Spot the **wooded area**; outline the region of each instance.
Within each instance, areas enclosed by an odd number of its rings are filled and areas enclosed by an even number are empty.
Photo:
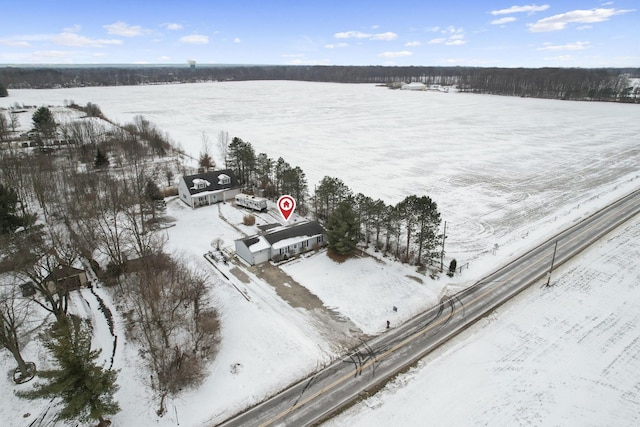
[[[9,89],[131,85],[213,81],[288,80],[323,82],[388,84],[402,82],[419,82],[451,86],[455,85],[461,90],[476,93],[575,100],[587,100],[640,103],[640,86],[631,84],[630,78],[640,78],[640,68],[604,68],[594,69],[572,68],[499,68],[415,66],[405,67],[377,66],[355,66],[217,65],[199,65],[193,69],[187,66],[88,66],[43,68],[35,67],[10,67],[0,68],[0,83]]]

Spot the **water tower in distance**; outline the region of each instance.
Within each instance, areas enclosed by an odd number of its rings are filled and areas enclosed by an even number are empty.
[[[195,72],[196,68],[196,61],[192,59],[191,59],[187,61],[190,67],[190,70],[193,72]]]

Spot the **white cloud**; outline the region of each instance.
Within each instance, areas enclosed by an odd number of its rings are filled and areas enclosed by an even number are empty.
[[[183,29],[183,27],[181,24],[175,23],[166,23],[161,25],[166,28],[168,30],[175,31]]]
[[[8,46],[13,47],[30,47],[31,45],[27,42],[23,40],[0,39],[0,45]]]
[[[391,32],[384,32],[386,33],[381,33],[372,35],[371,39],[374,40],[383,40],[387,41],[394,40],[399,36],[395,33]]]
[[[384,52],[378,55],[379,56],[383,58],[394,58],[412,56],[413,54],[412,52],[408,51],[398,51],[394,52]]]
[[[241,43],[241,39],[237,37],[233,39],[233,42],[236,43]]]
[[[501,18],[491,21],[491,24],[496,25],[500,25],[516,21],[518,19],[514,17],[503,17],[505,18]]]
[[[102,26],[104,27],[109,34],[117,35],[125,37],[131,37],[140,36],[148,32],[148,31],[139,26],[133,26],[121,21],[119,21],[112,24]]]
[[[547,5],[543,5],[539,6],[535,5],[513,6],[506,9],[496,10],[489,12],[493,15],[498,15],[518,13],[532,13],[546,10],[551,6]]]
[[[183,43],[190,44],[208,44],[209,40],[208,36],[204,35],[199,35],[195,34],[193,35],[185,36],[180,38],[179,41]]]
[[[528,24],[530,32],[548,32],[562,30],[566,28],[569,23],[582,23],[586,24],[607,21],[610,17],[630,12],[634,10],[608,9],[598,8],[600,9],[582,10],[575,10],[568,12],[541,19],[533,24]]]
[[[349,31],[345,32],[334,33],[334,37],[338,39],[346,39],[350,38],[361,39],[382,40],[387,41],[396,39],[399,36],[395,33],[391,32],[380,33],[376,34],[365,33],[358,31]]]
[[[448,26],[447,28],[438,30],[440,33],[446,37],[440,37],[429,40],[426,44],[444,44],[450,46],[463,45],[468,42],[464,39],[465,36],[464,29],[461,27]]]
[[[162,61],[166,61],[171,60],[171,57],[169,56],[163,55],[165,56],[160,56],[158,59]]]
[[[433,26],[435,27],[431,27],[424,29],[428,32],[437,32],[441,29],[440,28],[439,26]]]
[[[63,29],[63,32],[69,32],[76,33],[80,31],[81,30],[81,26],[77,24],[74,25]]]
[[[341,48],[349,46],[347,43],[336,43],[334,44],[326,44],[324,47],[328,49]]]
[[[590,47],[590,42],[582,42],[578,41],[580,42],[571,43],[563,45],[554,45],[549,43],[542,47],[536,49],[542,51],[549,50],[582,50]]]
[[[412,42],[407,42],[405,45],[405,47],[411,47],[420,46],[421,44],[421,42],[419,41],[410,41]]]
[[[335,32],[334,37],[340,39],[353,38],[360,39],[367,38],[371,37],[371,34],[364,33],[357,31],[346,31],[348,32],[344,32],[336,33]]]
[[[104,47],[108,45],[118,45],[122,44],[122,40],[114,39],[92,39],[73,32],[64,32],[51,37],[51,41],[56,44],[60,45],[80,47]]]

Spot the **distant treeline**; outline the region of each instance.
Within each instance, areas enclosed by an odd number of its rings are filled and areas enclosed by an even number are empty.
[[[26,67],[10,67],[0,68],[0,81],[7,89],[134,85],[212,81],[283,80],[348,83],[370,83],[391,85],[403,82],[422,82],[426,84],[455,85],[462,91],[515,96],[561,99],[630,102],[635,103],[640,102],[640,85],[634,85],[631,79],[640,77],[640,68],[608,68],[592,69],[570,68],[506,68],[440,67],[338,66],[298,66],[200,65],[192,69],[186,66],[89,66],[48,68]]]

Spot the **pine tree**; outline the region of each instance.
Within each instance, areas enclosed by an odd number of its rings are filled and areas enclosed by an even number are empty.
[[[352,202],[348,200],[340,203],[327,222],[327,236],[329,241],[328,246],[330,250],[339,255],[350,255],[355,251],[357,242],[358,242],[360,233],[360,227],[355,213],[352,208]]]
[[[13,231],[24,223],[23,218],[17,215],[16,210],[16,206],[18,202],[18,197],[16,192],[13,188],[6,187],[0,182],[0,234],[5,234]]]
[[[96,360],[102,350],[91,350],[91,335],[86,327],[81,323],[66,319],[58,321],[51,331],[50,338],[44,345],[56,360],[58,368],[41,372],[37,375],[47,381],[35,385],[33,390],[28,392],[18,392],[19,396],[29,399],[52,398],[59,398],[61,408],[56,416],[56,420],[76,420],[82,423],[99,421],[101,425],[110,425],[104,417],[118,413],[120,408],[113,396],[118,388],[116,383],[117,371],[106,370],[96,364]]]
[[[6,97],[8,96],[8,92],[4,85],[0,82],[0,97]]]
[[[32,116],[32,120],[35,130],[40,133],[44,135],[45,137],[50,138],[54,135],[57,124],[56,123],[53,114],[49,108],[43,106],[37,109]]]
[[[109,160],[105,153],[102,150],[98,149],[94,161],[94,167],[99,168],[103,168],[109,165]]]

